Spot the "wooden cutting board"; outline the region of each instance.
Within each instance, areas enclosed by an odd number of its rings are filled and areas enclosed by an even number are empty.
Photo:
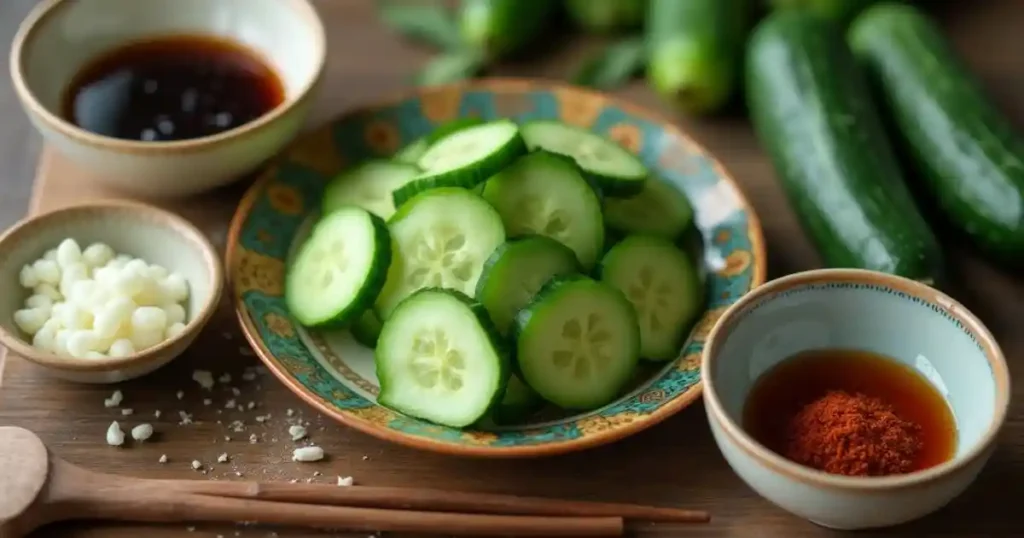
[[[491,461],[452,458],[391,445],[346,428],[318,415],[266,374],[249,382],[242,373],[259,363],[244,342],[227,304],[188,352],[172,364],[144,378],[114,386],[84,386],[54,381],[17,357],[8,357],[0,370],[0,422],[35,430],[62,458],[95,470],[138,476],[206,480],[296,480],[334,483],[338,477],[354,477],[357,484],[418,486],[658,504],[676,504],[711,510],[714,519],[709,526],[642,529],[641,536],[772,537],[815,537],[835,534],[785,514],[757,496],[731,472],[712,442],[701,405],[694,405],[658,427],[616,444],[576,454],[539,460]],[[319,2],[332,45],[326,85],[312,121],[323,121],[347,106],[398,90],[425,55],[398,40],[375,24],[367,2],[344,1]],[[910,526],[860,536],[1022,536],[1024,529],[1017,500],[1024,478],[1024,404],[1017,398],[999,448],[977,483],[948,509]],[[773,276],[818,266],[818,260],[797,226],[744,119],[724,118],[682,124],[723,161],[740,183],[760,215],[767,235]],[[1012,53],[1018,49],[1024,6],[1019,0],[995,0],[958,11],[947,19],[947,29],[1002,106],[1024,131],[1024,64]],[[950,291],[986,321],[1006,351],[1013,373],[1024,373],[1024,330],[1024,284],[954,248],[951,252],[960,285]],[[120,196],[97,185],[90,176],[50,150],[42,152],[30,210],[32,214],[91,199]],[[38,536],[70,537],[259,536],[314,536],[308,533],[246,526],[190,528],[183,524],[161,527],[76,524],[44,529]],[[195,221],[222,249],[229,218],[247,183],[243,179],[236,186],[166,206]],[[590,47],[577,43],[556,51],[542,62],[503,68],[500,74],[562,76]],[[292,463],[288,425],[298,421],[309,423],[310,438],[325,449],[329,458],[316,464]],[[115,449],[104,444],[104,432],[113,419],[129,427],[145,422],[153,425],[157,433],[150,442]],[[231,377],[206,393],[190,377],[196,368]],[[659,109],[658,101],[638,83],[620,93],[638,103]],[[125,395],[120,408],[106,408],[103,401],[117,388]],[[373,50],[376,63],[350,51]],[[193,459],[203,463],[203,472],[192,470]],[[239,406],[225,408],[232,398]]]

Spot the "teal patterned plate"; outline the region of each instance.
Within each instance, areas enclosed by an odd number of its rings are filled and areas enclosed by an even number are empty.
[[[569,452],[618,440],[662,421],[701,396],[700,353],[709,330],[725,308],[765,280],[766,256],[760,223],[734,181],[714,159],[676,127],[636,107],[596,92],[554,84],[523,80],[487,79],[460,85],[435,87],[349,112],[318,129],[302,135],[262,174],[241,201],[228,236],[227,269],[241,326],[260,357],[279,379],[311,405],[342,423],[383,439],[438,452],[470,456],[525,457]],[[376,404],[377,384],[371,351],[356,344],[346,333],[331,334],[311,333],[296,325],[285,308],[282,292],[285,262],[315,214],[327,179],[364,158],[392,155],[397,149],[452,119],[470,116],[485,118],[558,119],[605,135],[638,154],[650,168],[686,192],[695,207],[697,224],[703,236],[708,282],[708,309],[680,351],[679,358],[656,369],[631,392],[602,409],[580,415],[547,417],[530,424],[491,431],[450,429],[407,417]]]

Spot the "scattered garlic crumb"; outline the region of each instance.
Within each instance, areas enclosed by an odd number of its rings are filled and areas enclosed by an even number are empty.
[[[124,416],[127,416],[133,414],[133,409],[129,408],[125,408],[121,410],[121,414]]]
[[[195,370],[192,374],[192,379],[197,383],[205,390],[212,390],[214,384],[214,380],[211,372],[204,370]]]
[[[217,461],[219,463],[225,463],[229,461],[229,457],[227,453],[223,453],[218,456]]]
[[[250,382],[256,379],[256,373],[252,371],[247,371],[243,373],[242,378],[244,381],[248,381]]]
[[[160,410],[155,410],[154,413],[154,417],[159,419],[161,417],[162,413]]]
[[[232,379],[232,376],[228,373],[224,373],[218,378],[218,382],[224,384],[230,383]]]
[[[132,438],[137,441],[143,442],[147,440],[152,437],[154,431],[153,427],[149,424],[140,424],[131,429],[131,434]]]
[[[306,428],[300,425],[293,425],[289,427],[288,432],[291,437],[293,441],[298,441],[306,437],[307,433]]]
[[[193,526],[189,526],[185,529],[189,532],[194,532],[196,528]]]
[[[236,407],[236,400],[232,399],[226,402],[224,407],[228,409],[232,409]]]
[[[256,405],[255,402],[251,401],[247,403],[247,409],[250,410],[254,409]]]
[[[106,441],[109,446],[119,446],[123,445],[125,438],[124,432],[121,429],[117,421],[113,421],[106,431]]]
[[[236,397],[241,395],[241,390],[236,387],[232,387],[231,390],[233,395],[236,396]]]
[[[203,404],[204,406],[208,406],[212,404],[212,399],[207,398],[203,400]]]
[[[361,457],[363,461],[367,461],[369,460],[369,456],[365,455]]]
[[[231,442],[232,438],[229,436],[224,436],[224,441],[227,442]]]
[[[289,482],[293,484],[298,483],[298,479],[294,478],[292,479],[290,479]]]
[[[263,415],[259,416],[256,416],[255,419],[258,423],[263,423],[269,419],[271,417],[268,415]]]
[[[313,474],[314,478],[315,477],[321,476],[322,473],[319,471],[315,471]]]
[[[344,487],[351,486],[355,483],[353,477],[349,476],[343,477],[338,475],[337,480],[337,486]]]
[[[324,453],[323,449],[317,446],[299,447],[293,451],[293,456],[292,460],[298,462],[314,462],[322,460],[324,457]]]
[[[158,462],[162,464],[167,463],[168,459],[168,458],[165,453],[159,457]]]
[[[191,466],[194,470],[198,470],[202,469],[203,465],[199,460],[193,460],[191,464]]]
[[[254,444],[258,443],[258,438],[256,434],[254,433],[252,434],[251,434],[249,438],[249,442],[252,444]]]
[[[123,400],[123,393],[119,390],[115,390],[110,397],[104,400],[104,406],[107,408],[111,408],[119,406]]]
[[[184,391],[180,390],[176,392],[176,397],[178,400],[182,400],[184,396]]]
[[[193,423],[192,416],[184,411],[179,411],[179,415],[180,419],[179,425],[187,425]]]
[[[294,414],[294,410],[290,408],[286,410],[286,414],[288,417],[292,417]]]

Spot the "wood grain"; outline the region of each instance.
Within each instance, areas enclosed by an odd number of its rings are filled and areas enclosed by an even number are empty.
[[[253,382],[240,381],[242,370],[257,360],[246,352],[233,317],[225,307],[187,355],[156,374],[122,386],[130,417],[102,406],[113,387],[91,387],[59,383],[43,377],[17,358],[8,362],[0,390],[0,423],[27,427],[39,433],[63,458],[91,469],[146,477],[218,479],[302,480],[333,482],[336,476],[353,476],[358,483],[386,486],[417,486],[661,505],[679,505],[712,511],[712,524],[696,527],[658,525],[639,529],[638,536],[772,537],[812,538],[837,534],[794,518],[761,499],[731,472],[712,442],[701,405],[693,406],[660,426],[619,443],[573,455],[528,461],[479,461],[433,455],[380,442],[321,418],[266,375]],[[410,74],[428,58],[428,52],[396,39],[373,20],[368,0],[321,0],[319,6],[331,37],[327,83],[315,116],[322,120],[341,109],[405,87]],[[1023,536],[1024,528],[1016,495],[1024,478],[1024,406],[1019,387],[998,449],[976,484],[946,509],[933,516],[901,528],[858,534],[875,537]],[[722,160],[743,187],[765,224],[772,276],[819,266],[819,261],[796,224],[746,121],[739,116],[698,121],[679,118],[679,123]],[[982,3],[942,2],[942,20],[956,44],[1003,110],[1024,130],[1024,65],[1019,56],[1024,5],[1020,0],[992,0]],[[1024,375],[1024,330],[1024,285],[1006,272],[992,268],[949,240],[948,251],[959,281],[950,292],[978,314],[989,326],[1007,353],[1012,373]],[[116,195],[88,185],[88,178],[56,155],[43,153],[32,209],[39,211],[91,198]],[[270,536],[267,529],[202,526],[186,535],[184,524],[156,529],[133,526],[89,525],[56,526],[39,535],[59,537],[212,536]],[[202,225],[215,240],[220,237],[244,183],[173,207]],[[594,45],[586,39],[572,39],[540,60],[501,66],[499,74],[560,77]],[[310,423],[310,440],[326,448],[328,460],[313,465],[290,462],[293,443],[287,438],[288,410]],[[104,430],[113,419],[129,425],[151,422],[158,433],[152,441],[114,450],[103,443]],[[189,377],[195,367],[232,375],[233,381],[205,393]],[[626,98],[667,113],[641,84],[637,83],[619,93]],[[16,132],[2,122],[2,141],[27,137],[25,129]],[[227,400],[255,403],[253,410],[224,409]],[[9,21],[10,0],[0,6],[0,29]],[[180,410],[191,413],[194,424],[178,426]],[[245,430],[237,433],[227,427],[232,420],[245,420]],[[206,475],[190,469],[193,459],[203,461]],[[305,533],[276,530],[282,536],[311,536]],[[7,175],[0,175],[4,189],[14,185]],[[228,463],[215,462],[222,452],[230,456]],[[27,166],[19,152],[13,166]],[[156,463],[161,454],[169,456],[166,464]]]

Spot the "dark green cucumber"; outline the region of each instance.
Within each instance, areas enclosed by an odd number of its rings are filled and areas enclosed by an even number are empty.
[[[701,114],[718,110],[730,99],[738,82],[745,39],[751,23],[753,9],[752,0],[650,0],[646,26],[646,37],[648,49],[647,78],[652,87],[666,100],[684,112]]]
[[[773,9],[779,10],[788,9],[798,9],[810,11],[816,15],[841,24],[845,24],[852,20],[856,15],[879,0],[770,0],[769,3]]]
[[[364,312],[351,323],[350,331],[354,339],[363,346],[370,348],[375,348],[380,334],[382,323],[374,310],[371,308]]]
[[[496,425],[508,425],[521,423],[538,411],[544,406],[544,399],[539,395],[514,373],[509,378],[504,394],[499,403],[492,408],[491,417]]]
[[[939,245],[911,196],[861,70],[835,25],[806,11],[788,10],[771,13],[756,29],[749,44],[747,63],[747,98],[751,116],[760,139],[770,155],[782,185],[804,229],[828,266],[862,268],[892,273],[932,284],[944,274]]]
[[[679,238],[688,229],[694,227],[694,211],[686,195],[677,187],[655,176],[651,176],[645,183],[644,188],[640,193],[628,198],[609,198],[604,201],[604,212],[605,222],[608,228],[624,234],[635,233],[647,233],[671,239]]]
[[[553,276],[582,273],[582,268],[574,252],[568,247],[556,240],[543,235],[531,235],[505,242],[496,249],[485,262],[475,290],[475,298],[483,304],[500,333],[507,334],[518,311],[528,304],[540,288]]]
[[[851,46],[873,76],[893,119],[899,138],[931,196],[947,217],[983,250],[1004,261],[1024,262],[1024,140],[1002,113],[996,109],[937,28],[924,14],[910,5],[881,4],[868,10],[855,20],[849,34]]]
[[[509,56],[517,53],[539,36],[549,22],[557,4],[552,0],[463,0],[458,15],[461,37],[466,46],[479,51],[489,58]]]
[[[571,20],[578,26],[590,32],[604,33],[631,29],[640,27],[644,20],[647,8],[648,0],[566,0],[564,4],[566,12]]]

